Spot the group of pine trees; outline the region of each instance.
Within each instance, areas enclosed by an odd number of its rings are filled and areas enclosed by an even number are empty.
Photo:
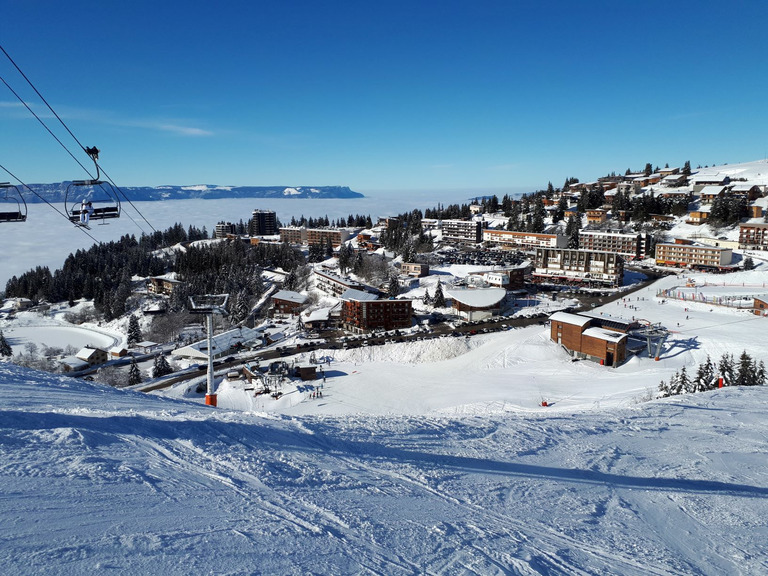
[[[415,261],[417,254],[431,252],[434,248],[432,236],[425,233],[422,227],[423,214],[420,210],[416,209],[389,219],[387,226],[380,238],[382,246],[396,255],[400,255],[405,263]]]
[[[695,375],[691,377],[684,366],[667,381],[661,381],[658,388],[660,397],[664,397],[701,392],[717,389],[720,385],[721,377],[723,386],[760,386],[766,384],[766,370],[762,360],[757,362],[744,351],[736,362],[731,354],[725,353],[718,363],[713,363],[708,355],[704,363],[699,365]]]
[[[132,292],[131,279],[134,275],[145,277],[163,274],[166,270],[166,263],[152,254],[154,250],[181,242],[206,238],[205,229],[199,230],[193,227],[186,230],[178,223],[165,231],[142,235],[139,241],[132,235],[124,235],[120,240],[96,244],[87,250],[80,250],[68,256],[62,268],[52,274],[47,267],[38,267],[8,281],[5,290],[6,297],[22,297],[37,301],[47,301],[51,302],[68,301],[72,303],[78,298],[92,299],[97,310],[109,321],[126,313],[126,303]]]
[[[298,219],[293,216],[290,222],[290,226],[295,227],[317,228],[330,227],[341,228],[345,227],[372,228],[373,224],[370,215],[350,215],[345,219],[341,217],[335,220],[331,219],[327,216],[315,218],[311,217],[307,218],[302,214]]]
[[[425,292],[422,300],[426,305],[430,305],[437,308],[441,308],[446,306],[446,302],[442,286],[439,280],[435,289],[434,293],[431,297],[427,289]]]

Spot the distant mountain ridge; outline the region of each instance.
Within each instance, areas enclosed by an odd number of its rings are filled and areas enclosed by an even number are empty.
[[[347,186],[234,186],[200,185],[184,186],[168,185],[153,187],[138,187],[120,186],[121,190],[126,194],[131,201],[152,201],[196,199],[253,198],[329,199],[345,199],[364,198],[363,194],[353,191]],[[60,183],[44,184],[30,184],[31,188],[49,202],[64,202],[69,180]],[[22,189],[26,202],[37,203],[45,201]],[[70,198],[69,202],[76,202],[80,196],[87,195],[88,187],[78,187],[77,198]]]

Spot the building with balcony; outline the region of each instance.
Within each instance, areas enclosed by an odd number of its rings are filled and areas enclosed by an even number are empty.
[[[625,233],[617,231],[580,230],[579,235],[579,245],[582,250],[613,252],[618,253],[626,259],[643,259],[647,257],[650,248],[651,236],[647,233]]]
[[[405,329],[410,328],[412,323],[412,301],[404,299],[378,299],[376,295],[358,290],[351,289],[344,292],[341,296],[342,303],[341,316],[342,327],[350,331],[360,333],[378,329],[384,330]]]
[[[483,242],[492,245],[513,249],[517,249],[525,251],[531,251],[539,247],[554,248],[567,248],[567,239],[564,235],[558,234],[549,234],[502,230],[500,229],[487,229],[483,231]]]
[[[548,283],[581,284],[615,287],[621,286],[623,282],[624,264],[624,257],[614,252],[567,249],[556,249],[538,248],[535,253],[532,278],[535,283]]]
[[[684,267],[718,268],[731,265],[732,259],[732,249],[716,246],[707,246],[690,242],[686,240],[677,239],[675,243],[667,243],[657,244],[655,257],[657,265]]]
[[[480,243],[482,239],[482,224],[480,221],[468,220],[442,220],[443,241],[450,244],[465,245],[472,245]]]
[[[252,217],[249,223],[249,235],[254,236],[270,236],[278,234],[277,221],[276,212],[269,210],[254,209],[252,213]]]

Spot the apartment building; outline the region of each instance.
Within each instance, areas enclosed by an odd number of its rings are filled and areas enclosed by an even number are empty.
[[[307,229],[304,227],[291,226],[287,227],[282,227],[279,229],[280,239],[281,242],[291,244],[303,245],[307,243]]]
[[[617,287],[623,284],[624,262],[623,257],[614,252],[567,249],[560,249],[538,248],[535,253],[534,266],[532,277],[534,282],[539,283],[548,282],[569,284],[573,283]]]
[[[482,238],[482,223],[479,221],[457,220],[442,220],[443,241],[450,244],[468,245],[480,243]]]
[[[496,229],[487,229],[483,231],[483,242],[489,244],[513,249],[528,250],[533,250],[540,247],[545,248],[567,248],[567,238],[563,235],[525,232]]]
[[[342,301],[341,320],[343,327],[348,330],[359,333],[379,329],[384,330],[405,329],[411,327],[412,319],[412,301],[403,299],[387,299],[379,300],[374,294],[353,289],[344,292],[341,296]]]
[[[657,244],[655,258],[658,265],[682,267],[710,267],[717,268],[730,265],[732,261],[732,250],[728,248],[695,244],[686,240],[678,239],[673,243]]]
[[[739,225],[739,248],[743,249],[758,250],[768,250],[768,223],[745,223]]]
[[[647,233],[624,233],[616,231],[605,231],[581,230],[579,233],[579,247],[584,250],[614,252],[619,254],[626,259],[643,259],[647,257],[650,248],[651,236]]]
[[[249,235],[254,236],[276,235],[278,233],[276,212],[275,211],[255,209],[252,213],[252,217],[249,223]]]

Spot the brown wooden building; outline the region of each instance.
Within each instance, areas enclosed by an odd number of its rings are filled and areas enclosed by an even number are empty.
[[[302,309],[307,300],[307,296],[288,290],[280,290],[272,296],[272,300],[274,308],[274,312],[280,314],[296,314]]]
[[[344,328],[354,332],[364,332],[377,329],[389,330],[410,328],[412,321],[412,300],[386,299],[379,300],[375,295],[357,290],[349,289],[341,295],[342,304],[341,321]]]
[[[626,361],[626,350],[627,334],[607,327],[602,327],[596,319],[566,312],[557,312],[550,317],[550,339],[561,345],[572,355],[576,357],[592,359],[604,365],[616,367]]]

